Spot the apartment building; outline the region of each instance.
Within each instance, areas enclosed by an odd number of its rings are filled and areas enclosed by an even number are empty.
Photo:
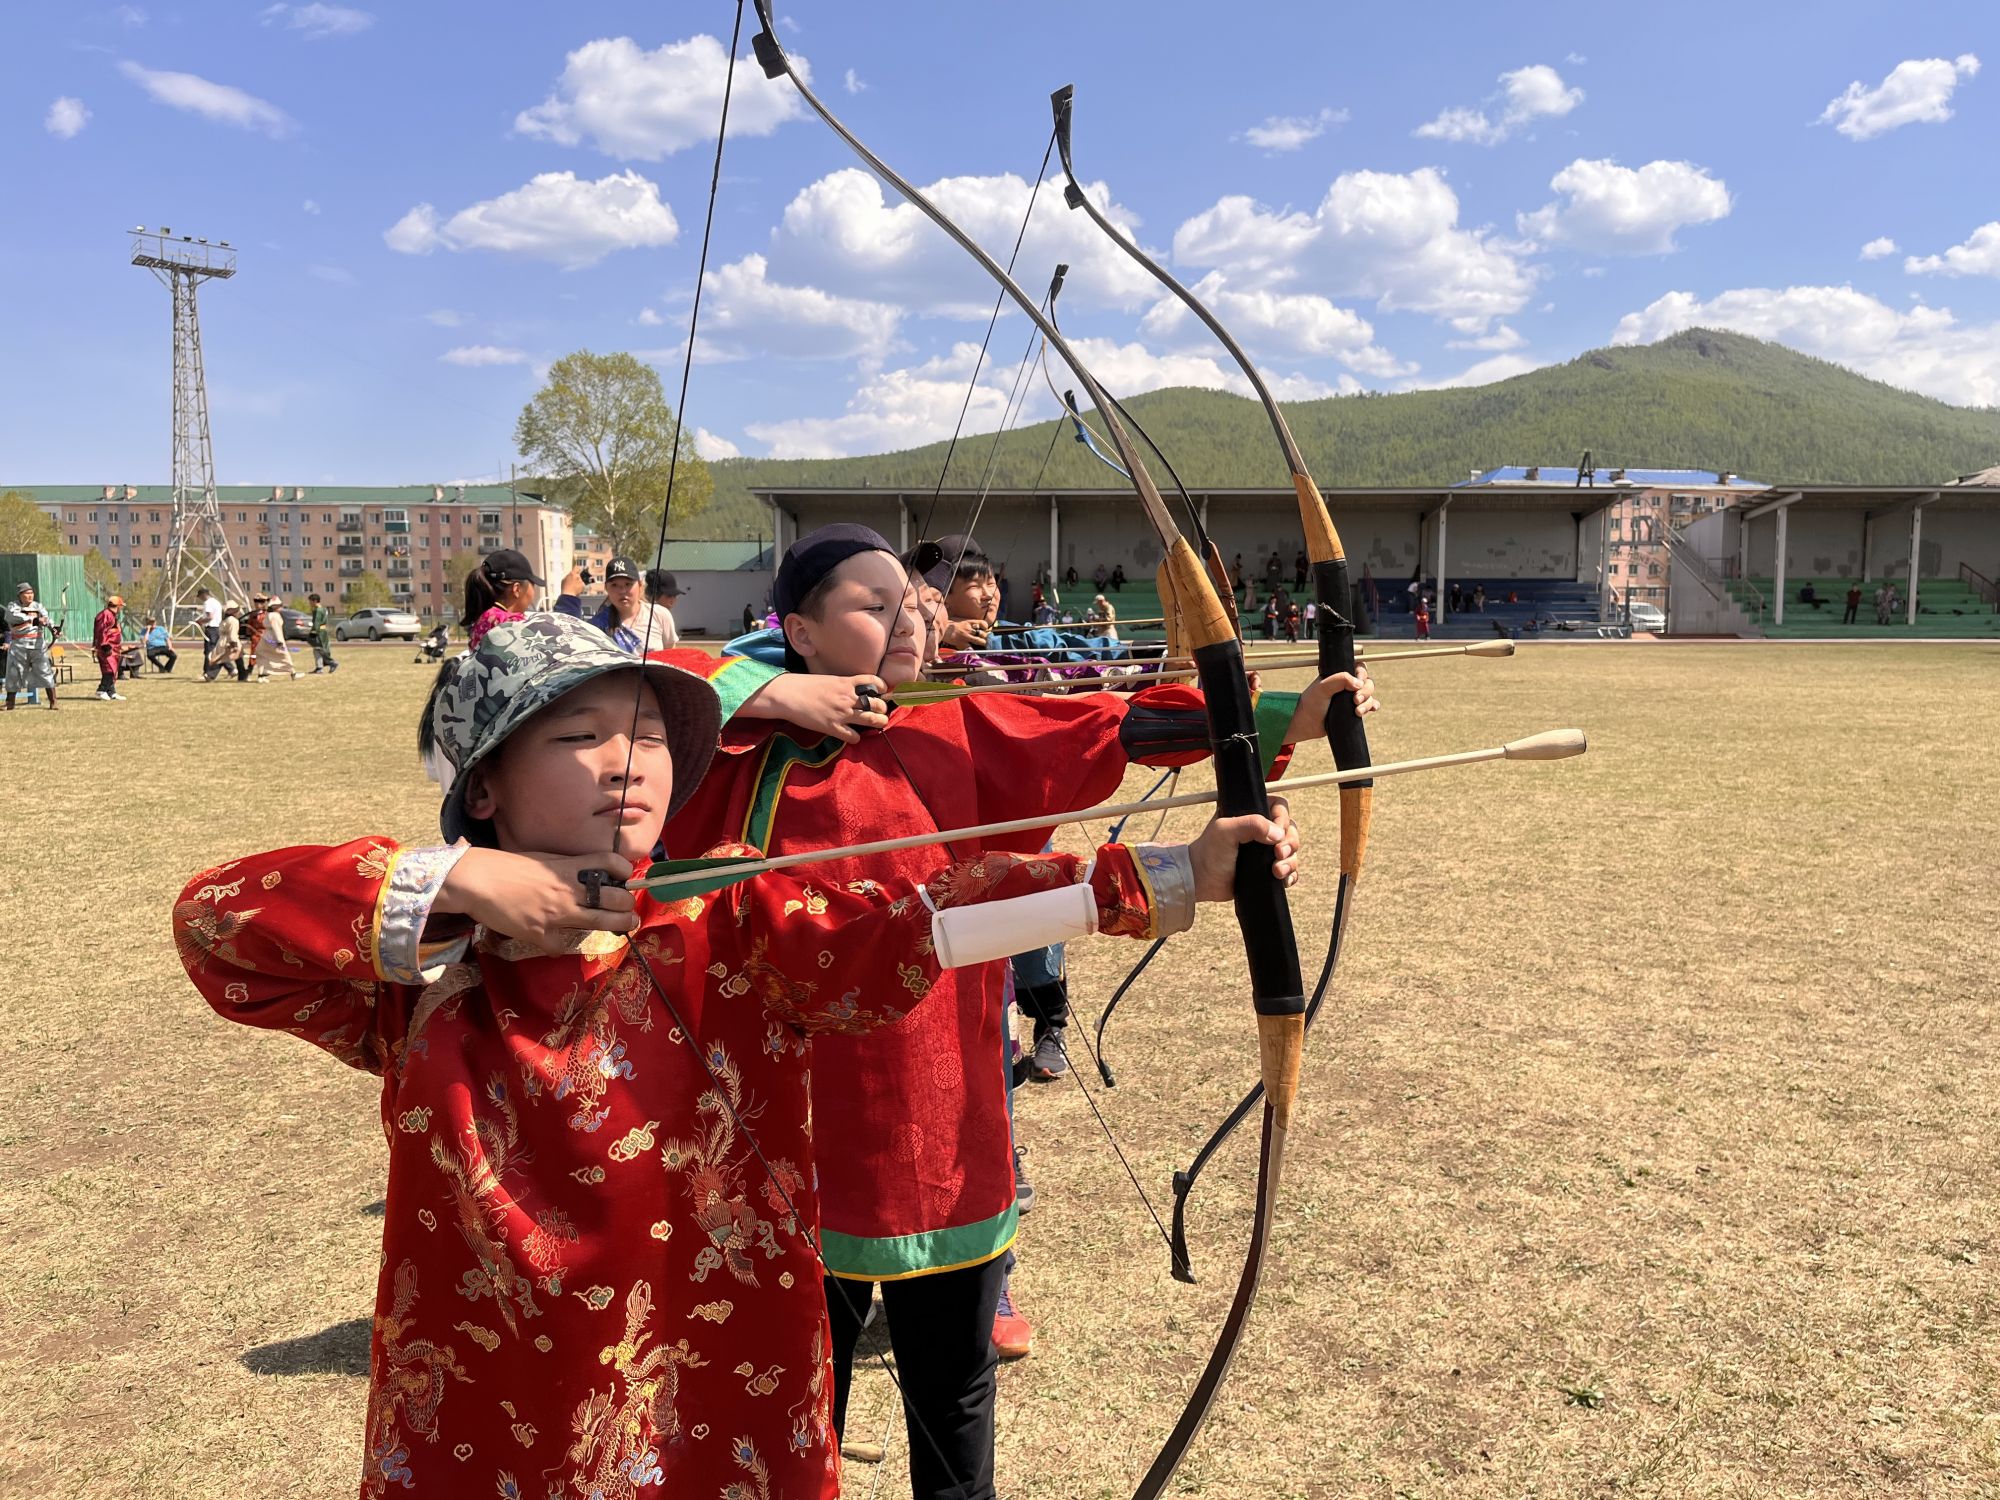
[[[316,590],[336,602],[352,580],[371,572],[385,583],[393,600],[423,615],[456,615],[462,597],[449,587],[447,567],[452,558],[510,547],[522,552],[552,587],[574,563],[585,563],[600,577],[609,550],[586,528],[575,528],[567,512],[530,493],[499,485],[429,485],[381,487],[218,486],[221,516],[244,587],[294,597]],[[98,549],[125,580],[164,565],[172,489],[162,485],[55,486],[24,487],[54,521],[65,550]]]

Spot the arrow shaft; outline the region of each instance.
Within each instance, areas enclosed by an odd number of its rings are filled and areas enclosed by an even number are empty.
[[[982,839],[1076,823],[1112,820],[1126,815],[1213,803],[1215,792],[1181,793],[1168,798],[1104,804],[1080,810],[1048,814],[772,857],[731,866],[740,878],[816,862],[862,857],[914,848]],[[1583,743],[1580,731],[1557,731],[1528,741],[1266,782],[1266,790],[1282,794],[1363,780],[1508,759],[1549,759],[1582,753]],[[689,872],[656,880],[639,877],[627,882],[628,888],[670,893],[675,886],[701,883],[712,877],[700,872]],[[1557,746],[1556,736],[1569,736]]]

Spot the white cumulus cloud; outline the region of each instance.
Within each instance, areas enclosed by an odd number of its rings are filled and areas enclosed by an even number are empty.
[[[1502,323],[1488,332],[1478,336],[1447,340],[1446,348],[1503,352],[1519,348],[1526,342],[1525,337],[1508,324]]]
[[[713,461],[741,457],[741,451],[737,444],[722,436],[714,433],[703,427],[697,426],[692,434],[696,453],[705,460]]]
[[[897,302],[912,313],[985,320],[996,291],[992,280],[913,205],[887,198],[880,180],[860,169],[840,169],[806,186],[787,204],[768,251],[771,274],[789,284],[819,287],[838,295],[872,298],[893,286]],[[1031,294],[1042,290],[1039,280],[1059,261],[1072,265],[1065,301],[1132,308],[1152,302],[1157,284],[1078,212],[1065,208],[1060,176],[1034,187],[1015,174],[945,178],[921,189],[977,241],[989,247],[1011,247],[1033,191],[1040,194],[1016,265]],[[1112,201],[1102,183],[1085,187],[1109,218],[1129,235],[1136,234],[1137,218]]]
[[[1401,388],[1406,390],[1466,388],[1485,385],[1524,374],[1541,367],[1541,361],[1510,353],[1501,353],[1477,362],[1457,374],[1434,380],[1417,379],[1405,382]]]
[[[1226,274],[1211,271],[1192,290],[1250,350],[1291,358],[1331,357],[1359,373],[1387,378],[1410,373],[1415,367],[1404,365],[1374,343],[1374,327],[1359,315],[1319,294],[1260,287],[1240,291],[1230,288]],[[1151,338],[1169,340],[1192,328],[1193,315],[1179,299],[1170,296],[1155,304],[1141,321],[1141,331]]]
[[[1959,83],[1976,75],[1981,65],[1977,56],[1968,53],[1951,60],[1936,58],[1907,60],[1900,63],[1872,90],[1857,80],[1827,105],[1817,123],[1832,123],[1840,133],[1854,140],[1865,140],[1912,123],[1941,123],[1951,118],[1950,100]]]
[[[90,118],[91,113],[81,100],[70,96],[60,96],[51,104],[44,118],[44,129],[61,140],[71,139],[81,132]]]
[[[747,424],[747,435],[767,445],[771,457],[829,457],[906,449],[947,438],[958,421],[979,347],[962,341],[948,353],[910,367],[878,371],[863,378],[839,415]],[[1232,362],[1226,367],[1209,355],[1157,353],[1139,343],[1082,337],[1071,341],[1081,360],[1121,397],[1170,386],[1197,386],[1250,395],[1248,383]],[[964,432],[992,433],[1005,421],[1011,375],[989,363],[972,392]],[[1278,399],[1292,402],[1360,390],[1359,382],[1345,375],[1336,387],[1295,374],[1273,374],[1268,381]],[[1015,420],[1026,423],[1058,414],[1054,399],[1039,387]],[[1067,383],[1060,363],[1051,363],[1058,385]]]
[[[2000,276],[2000,221],[1993,221],[1976,228],[1965,242],[1948,248],[1940,255],[1906,257],[1904,269],[1911,274],[1941,274],[1949,276]]]
[[[843,78],[843,84],[845,91],[851,95],[866,91],[868,85],[859,76],[855,69],[850,67],[845,70]]]
[[[1686,225],[1713,222],[1729,214],[1731,202],[1725,183],[1709,176],[1707,169],[1688,162],[1657,160],[1635,169],[1620,166],[1614,161],[1577,159],[1555,175],[1549,186],[1566,198],[1518,218],[1519,232],[1543,244],[1568,244],[1589,250],[1659,255],[1675,250],[1674,231]]]
[[[834,295],[814,287],[780,284],[769,279],[767,258],[755,253],[704,276],[705,298],[696,352],[704,361],[727,361],[766,357],[789,359],[880,359],[893,345],[901,310],[887,303]]]
[[[319,40],[355,35],[372,27],[375,17],[370,13],[350,7],[327,3],[271,4],[260,14],[264,25],[279,25],[301,32],[306,40]]]
[[[282,109],[239,88],[214,82],[190,73],[152,70],[130,60],[119,63],[119,72],[137,84],[155,101],[218,123],[256,131],[276,139],[292,134],[296,124]]]
[[[1453,320],[1460,333],[1479,332],[1491,318],[1520,312],[1533,292],[1536,272],[1521,259],[1527,247],[1505,242],[1486,230],[1459,227],[1459,199],[1439,171],[1425,167],[1406,174],[1360,171],[1341,174],[1312,213],[1270,211],[1247,197],[1229,196],[1185,221],[1173,236],[1176,262],[1222,270],[1236,287],[1305,285],[1322,296],[1371,298],[1382,311],[1408,310]]]
[[[481,344],[456,347],[438,356],[442,362],[464,367],[482,367],[527,365],[533,362],[529,354],[517,348]]]
[[[1862,260],[1876,260],[1895,254],[1898,249],[1897,243],[1890,237],[1879,237],[1866,242],[1859,253]]]
[[[1499,75],[1500,89],[1485,102],[1495,112],[1490,116],[1485,107],[1451,106],[1413,132],[1420,138],[1494,146],[1540,119],[1564,117],[1584,101],[1584,90],[1567,85],[1553,67],[1537,63]]]
[[[572,146],[584,142],[617,159],[655,161],[690,146],[714,142],[729,59],[724,45],[713,36],[698,35],[647,51],[629,37],[595,39],[570,53],[554,91],[543,103],[518,113],[513,127],[518,133]],[[755,66],[737,67],[730,105],[730,128],[738,136],[768,136],[787,120],[803,117],[803,106],[788,79],[770,80]],[[792,53],[794,67],[810,82],[809,64]]]
[[[1256,147],[1269,152],[1293,151],[1322,136],[1328,128],[1345,123],[1350,116],[1347,110],[1327,107],[1307,116],[1269,116],[1261,124],[1246,129],[1239,138]]]
[[[418,204],[383,234],[388,247],[405,254],[426,254],[438,248],[454,251],[485,250],[551,261],[571,269],[589,266],[616,250],[670,244],[679,233],[671,208],[661,200],[657,185],[630,169],[592,182],[568,172],[538,174],[521,188],[472,205],[443,220],[431,203]]]
[[[1903,312],[1849,286],[1793,286],[1784,288],[1739,288],[1705,300],[1688,291],[1673,291],[1620,320],[1611,337],[1614,344],[1648,343],[1696,325],[1724,328],[1780,342],[1848,366],[1874,378],[1950,402],[1985,406],[2000,405],[2000,323],[1964,323],[1947,309],[1918,305]]]

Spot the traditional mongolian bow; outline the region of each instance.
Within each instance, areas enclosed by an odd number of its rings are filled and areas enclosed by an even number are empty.
[[[1320,676],[1356,670],[1349,573],[1337,530],[1282,412],[1260,372],[1214,313],[1177,279],[1115,228],[1079,185],[1073,166],[1071,148],[1072,85],[1052,94],[1058,152],[1066,178],[1065,199],[1072,209],[1081,208],[1117,245],[1197,315],[1240,366],[1267,413],[1296,492],[1317,605]],[[1363,862],[1372,810],[1372,784],[1364,780],[1342,786],[1340,876],[1333,923],[1322,972],[1302,1024],[1309,1026],[1325,996],[1336,967]],[[1344,771],[1369,765],[1365,728],[1355,715],[1353,693],[1335,694],[1327,709],[1326,726],[1336,765]],[[1204,1146],[1189,1169],[1175,1176],[1174,1239],[1175,1275],[1192,1279],[1187,1269],[1184,1217],[1186,1198],[1202,1166],[1257,1101],[1255,1089]]]
[[[768,0],[753,0],[763,28],[752,41],[767,77],[789,77],[809,107],[878,175],[978,261],[1047,338],[1094,402],[1149,522],[1161,541],[1190,651],[1199,664],[1209,720],[1221,814],[1269,813],[1249,689],[1237,636],[1202,562],[1177,528],[1109,400],[1039,304],[953,220],[877,156],[837,119],[797,73],[777,37]],[[1235,900],[1251,974],[1253,1004],[1258,1020],[1261,1071],[1266,1087],[1258,1202],[1248,1258],[1222,1336],[1175,1427],[1136,1492],[1141,1499],[1161,1494],[1207,1415],[1240,1338],[1257,1286],[1276,1200],[1298,1079],[1306,1004],[1288,905],[1282,886],[1272,878],[1270,846],[1246,844],[1238,854]]]

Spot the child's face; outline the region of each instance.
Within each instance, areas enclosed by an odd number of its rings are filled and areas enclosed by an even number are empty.
[[[951,620],[979,620],[991,624],[997,620],[999,601],[997,579],[990,573],[956,579],[946,596],[946,606]]]
[[[574,689],[521,725],[495,754],[473,770],[465,806],[469,816],[491,820],[501,850],[579,856],[613,849],[634,863],[644,863],[659,838],[673,790],[674,769],[657,694],[635,680],[637,670],[610,672]],[[633,733],[636,695],[638,711],[636,738]]]
[[[787,638],[813,674],[877,675],[892,686],[917,678],[926,636],[916,594],[900,561],[886,552],[870,551],[848,558],[835,569],[815,616],[795,612],[784,619]]]

